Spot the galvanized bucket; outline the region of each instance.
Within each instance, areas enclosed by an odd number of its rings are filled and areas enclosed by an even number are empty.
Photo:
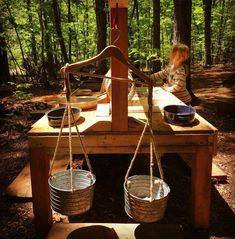
[[[51,206],[53,210],[63,215],[69,215],[67,216],[77,215],[81,214],[87,211],[91,208],[93,200],[93,196],[96,178],[95,175],[90,173],[89,171],[77,169],[72,169],[72,178],[73,190],[71,190],[71,174],[70,170],[59,172],[49,177],[48,181],[49,185],[50,196],[51,202]]]
[[[153,176],[153,187],[152,192],[153,196],[151,201],[150,198],[150,175],[135,175],[128,178],[128,180],[124,184],[124,192],[125,206],[125,210],[128,216],[137,221],[142,222],[147,222],[147,223],[159,221],[163,218],[166,209],[168,198],[170,192],[170,188],[163,180]]]

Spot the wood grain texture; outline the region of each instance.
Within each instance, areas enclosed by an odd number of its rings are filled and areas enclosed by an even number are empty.
[[[45,150],[41,148],[32,148],[28,151],[30,151],[30,164],[31,178],[33,206],[33,210],[35,218],[35,230],[36,228],[38,238],[45,238],[49,231],[52,225],[52,213],[50,204],[49,189],[48,181],[49,167],[49,163],[50,161],[47,154]]]
[[[210,214],[211,192],[211,180],[212,160],[212,156],[209,147],[205,146],[206,147],[200,146],[202,147],[198,147],[193,159],[192,164],[192,182],[191,186],[192,192],[191,191],[192,201],[192,211],[191,215],[192,221],[192,225],[196,228],[209,228]]]
[[[112,131],[128,131],[128,83],[124,82],[117,81],[113,81],[111,86],[112,90],[112,102],[111,100],[112,108]],[[128,28],[127,23],[128,21],[127,16],[128,12],[127,8],[111,8],[110,15],[110,23],[115,22],[116,16],[118,16],[117,26],[118,30],[112,29],[111,32],[111,43],[119,47],[123,53],[127,60],[128,57]],[[111,77],[117,77],[126,78],[127,80],[128,74],[128,67],[124,65],[119,61],[113,57],[111,59]]]

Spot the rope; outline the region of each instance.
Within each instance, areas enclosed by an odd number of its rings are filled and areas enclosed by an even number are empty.
[[[74,113],[73,113],[70,101],[71,91],[69,79],[69,73],[66,73],[64,75],[65,84],[66,90],[66,103],[65,110],[63,116],[61,125],[59,135],[57,139],[56,145],[51,165],[50,164],[49,176],[51,176],[52,170],[57,153],[62,133],[64,126],[64,124],[66,113],[68,116],[69,139],[68,137],[69,144],[69,148],[70,174],[70,181],[71,191],[74,191],[73,182],[73,172],[72,145],[72,141],[71,122],[71,117],[76,129],[77,135],[80,141],[83,153],[85,157],[86,162],[88,166],[90,173],[89,177],[92,178],[92,168],[87,154],[83,143],[81,137],[78,127],[75,120]],[[65,68],[65,73],[66,72],[66,69]],[[68,63],[66,66],[67,67]]]
[[[66,105],[65,110],[63,116],[61,125],[59,135],[57,139],[55,150],[54,152],[52,161],[50,167],[49,173],[49,177],[51,176],[52,170],[54,163],[57,153],[59,144],[61,138],[62,132],[64,126],[65,116],[67,113],[67,107]]]
[[[132,159],[128,168],[125,178],[125,185],[126,183],[128,188],[130,183],[129,181],[128,183],[128,179],[130,171],[133,165],[136,158],[137,154],[138,151],[144,135],[148,126],[150,133],[150,196],[149,201],[152,202],[153,200],[153,169],[154,165],[153,158],[153,153],[154,153],[157,163],[159,170],[161,180],[160,187],[162,187],[163,180],[163,176],[164,177],[160,159],[156,149],[155,144],[154,135],[152,129],[152,96],[153,84],[152,80],[149,84],[148,91],[148,106],[149,104],[148,112],[148,117],[141,135],[139,140],[135,151]],[[140,120],[139,120],[139,121],[143,122]]]
[[[160,175],[160,177],[163,181],[164,180],[164,176],[161,164],[160,156],[157,152],[156,148],[155,144],[156,145],[153,132],[151,127],[149,127],[150,132],[151,136],[152,144],[153,142],[153,149],[157,163]]]
[[[153,150],[157,163],[160,175],[160,177],[163,181],[164,180],[164,176],[161,164],[161,160],[160,159],[161,157],[159,153],[157,152],[155,138],[154,140],[154,135],[152,129],[148,123],[148,129],[150,130],[151,138],[151,139],[153,143]],[[136,121],[144,124],[146,123],[140,119],[139,119]]]
[[[153,200],[153,165],[154,167],[153,158],[153,145],[152,147],[153,142],[150,142],[150,202],[154,201]]]
[[[70,187],[72,192],[73,190],[73,179],[72,181],[73,175],[72,159],[72,146],[71,131],[71,106],[70,101],[67,102],[68,108],[68,118],[69,134],[69,150],[70,166]]]
[[[125,176],[125,182],[126,184],[129,176],[129,174],[131,169],[136,158],[138,150],[142,141],[144,135],[148,124],[148,121],[146,121],[146,122],[141,135],[138,142],[137,146],[132,159],[130,163],[129,167]]]
[[[90,175],[92,175],[92,171],[93,171],[91,166],[90,161],[86,152],[83,142],[81,138],[81,135],[78,129],[75,119],[73,112],[74,111],[71,111],[72,115],[71,113],[73,121],[73,122],[75,126],[77,135],[80,141],[81,146],[83,151],[83,153],[85,157],[86,162],[90,172]]]

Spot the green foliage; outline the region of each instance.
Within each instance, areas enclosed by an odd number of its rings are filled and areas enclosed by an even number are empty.
[[[45,39],[43,42],[39,17],[40,9],[44,14],[44,18],[46,26],[44,34],[49,36],[49,44],[54,63],[55,71],[57,71],[63,63],[63,60],[60,45],[60,40],[57,35],[54,24],[54,18],[51,0],[45,0],[41,9],[38,1],[31,0],[30,9],[27,9],[27,0],[0,0],[0,21],[3,23],[4,33],[9,51],[8,54],[10,64],[11,72],[16,72],[16,69],[24,68],[21,49],[19,43],[19,38],[26,58],[32,61],[32,34],[35,38],[35,45],[37,57],[37,62],[34,63],[37,67],[42,66],[42,54],[47,62],[49,53],[45,51]],[[174,6],[172,0],[160,0],[161,7],[160,16],[161,46],[160,51],[156,52],[152,45],[153,29],[153,10],[152,1],[146,0],[138,1],[138,20],[136,8],[132,20],[131,17],[134,6],[134,0],[128,0],[129,53],[130,61],[144,69],[150,65],[151,61],[159,57],[163,65],[167,63],[173,37],[173,22]],[[68,0],[60,0],[58,3],[60,14],[62,32],[66,47],[67,53],[71,39],[71,62],[82,60],[96,55],[97,49],[97,31],[94,1],[86,0],[80,1],[70,0],[71,5],[70,22],[68,19]],[[213,1],[211,29],[212,50],[213,62],[217,63],[222,62],[230,62],[234,55],[234,39],[235,33],[233,16],[235,11],[234,7],[235,5],[232,0],[223,0],[219,1]],[[196,0],[192,2],[192,31],[191,58],[193,64],[203,64],[204,58],[204,20],[203,1]],[[107,30],[107,42],[109,42],[110,23],[108,23]],[[106,12],[110,8],[106,5]],[[25,73],[24,69],[20,74]],[[44,46],[44,55],[42,53]],[[21,95],[18,91],[17,95]],[[16,31],[18,31],[18,38]],[[30,16],[32,20],[29,20]]]
[[[26,83],[21,83],[17,84],[13,82],[9,82],[10,85],[14,86],[15,89],[13,91],[13,97],[14,95],[17,99],[21,100],[24,99],[28,99],[32,98],[32,93],[29,92],[29,91],[32,86],[32,84]]]

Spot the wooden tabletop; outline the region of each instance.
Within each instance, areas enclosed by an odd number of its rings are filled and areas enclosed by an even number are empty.
[[[195,121],[191,125],[185,126],[178,126],[169,124],[164,121],[163,116],[163,107],[170,104],[184,104],[172,94],[165,91],[159,87],[155,87],[153,90],[153,129],[156,134],[203,134],[213,134],[218,130],[202,117],[196,113],[195,117]],[[130,133],[136,133],[140,132],[143,128],[143,123],[139,120],[145,120],[146,118],[148,108],[147,103],[147,88],[138,88],[136,93],[133,98],[129,102],[128,111],[129,123],[129,127],[127,132],[120,132],[124,135]],[[102,133],[110,134],[121,133],[117,132],[111,131],[111,115],[107,116],[97,116],[96,108],[84,111],[81,112],[81,116],[77,123],[80,133],[85,134],[94,134],[95,131],[97,134]],[[46,115],[45,115],[33,125],[31,129],[28,134],[29,136],[44,135],[58,135],[60,128],[54,127],[49,126],[48,121]],[[63,133],[67,133],[69,131],[68,127],[63,128]],[[75,127],[72,127],[72,132],[75,133]]]

